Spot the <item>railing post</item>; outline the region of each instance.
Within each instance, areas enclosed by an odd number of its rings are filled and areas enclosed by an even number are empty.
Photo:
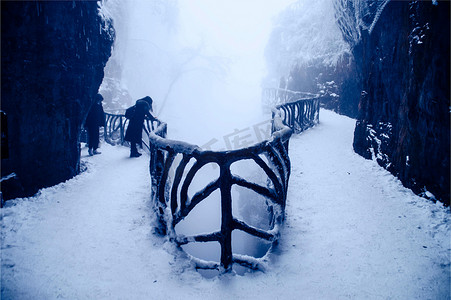
[[[109,117],[108,115],[104,113],[105,122],[104,126],[105,124],[104,129],[104,139],[107,143],[108,139],[108,132],[106,131],[108,131],[107,127],[108,129],[108,124],[107,126]]]
[[[125,144],[124,143],[124,137],[125,139],[124,130],[124,123],[122,121],[122,116],[119,117],[120,125],[120,133],[121,145]]]
[[[232,252],[232,232],[233,228],[232,201],[231,193],[232,179],[230,171],[230,163],[222,161],[220,167],[220,177],[221,205],[221,232],[222,236],[221,247],[221,264],[225,272],[230,272],[232,265],[233,261]]]
[[[275,128],[274,119],[275,117],[275,113],[276,112],[272,111],[271,126],[271,134],[272,134],[276,131]],[[277,107],[276,109],[278,109]]]

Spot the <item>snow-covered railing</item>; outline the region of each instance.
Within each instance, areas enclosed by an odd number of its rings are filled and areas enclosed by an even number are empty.
[[[283,124],[279,114],[275,113],[273,117],[273,132],[270,139],[246,148],[230,151],[209,151],[203,150],[197,146],[182,142],[167,139],[159,132],[165,132],[165,123],[149,134],[150,154],[150,166],[152,194],[156,212],[159,217],[159,232],[166,235],[179,246],[196,242],[219,242],[221,250],[220,262],[205,261],[187,254],[197,269],[214,269],[226,272],[230,271],[234,263],[253,269],[263,269],[271,249],[271,247],[263,257],[259,258],[232,253],[232,231],[239,230],[256,237],[270,242],[273,246],[279,238],[279,230],[284,218],[284,214],[290,170],[290,162],[288,154],[288,142],[293,130]],[[191,236],[178,235],[174,227],[181,221],[202,201],[208,197],[216,190],[220,190],[221,224],[219,231]],[[265,230],[249,225],[235,217],[232,212],[232,189],[234,185],[249,189],[265,198],[271,217],[269,230]],[[241,160],[249,160],[255,162],[257,166],[263,170],[267,177],[267,185],[263,186],[246,180],[231,172],[231,165]],[[202,189],[189,196],[188,191],[193,180],[199,170],[208,164],[219,167],[219,177],[208,184]]]
[[[276,114],[280,114],[281,117],[284,124],[292,129],[295,133],[299,133],[310,127],[311,127],[319,122],[319,116],[320,100],[319,96],[314,98],[297,100],[293,102],[283,104],[276,106],[273,110],[273,119]]]
[[[270,109],[278,105],[279,105],[295,101],[296,100],[318,97],[319,95],[308,92],[294,91],[276,88],[266,88],[262,90],[262,102],[264,107]]]
[[[105,118],[104,137],[106,142],[113,145],[124,145],[125,142],[124,139],[129,120],[125,116],[123,113],[115,113],[105,112]],[[162,123],[158,121],[153,122],[149,120],[145,120],[144,125],[144,130],[146,134],[146,138],[142,140],[144,145],[149,150],[147,139],[148,134]]]

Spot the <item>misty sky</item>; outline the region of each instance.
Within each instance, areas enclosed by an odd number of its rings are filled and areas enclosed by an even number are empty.
[[[236,63],[233,75],[243,79],[243,74],[251,82],[260,81],[265,68],[263,54],[271,29],[273,17],[294,0],[255,0],[237,1],[187,0],[180,0],[180,38],[182,42],[192,46],[202,43],[206,46],[208,52],[214,55],[221,55],[229,58]]]
[[[250,122],[261,113],[261,81],[266,72],[264,56],[264,50],[270,34],[274,17],[290,3],[295,0],[256,0],[236,1],[186,0],[179,0],[179,7],[180,20],[178,37],[181,44],[193,47],[203,45],[205,54],[225,58],[227,69],[227,75],[215,84],[211,93],[216,98],[208,98],[208,94],[202,105],[206,111],[212,111],[212,117],[209,121],[215,123],[220,130],[214,131],[226,133],[232,128],[239,128]],[[221,113],[219,117],[214,110],[219,109]],[[218,95],[217,91],[221,91],[222,95]],[[234,119],[230,120],[232,114]]]
[[[169,125],[169,135],[173,138],[181,139],[202,145],[212,138],[218,138],[236,128],[252,125],[261,114],[261,82],[266,73],[265,69],[264,50],[270,34],[274,17],[295,0],[230,0],[226,1],[212,0],[177,0],[177,9],[165,11],[160,9],[169,3],[156,1],[124,1],[111,0],[113,20],[116,14],[115,26],[117,31],[115,46],[116,56],[119,60],[122,70],[121,85],[128,89],[133,100],[148,95],[153,98],[157,115]]]
[[[265,46],[271,26],[271,19],[282,9],[295,0],[266,0],[224,1],[200,0],[180,0],[181,33],[188,42],[202,38],[207,42],[209,47],[228,55],[237,55],[250,54],[261,51]]]

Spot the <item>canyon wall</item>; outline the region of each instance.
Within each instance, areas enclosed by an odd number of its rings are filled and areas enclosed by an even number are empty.
[[[353,52],[362,80],[358,117],[354,139],[354,148],[356,152],[368,159],[373,158],[382,166],[398,177],[403,184],[417,193],[449,204],[450,198],[450,131],[449,114],[450,90],[450,1],[390,1],[382,12],[378,21],[371,33],[362,30],[361,42],[354,47]]]
[[[9,150],[2,153],[2,178],[12,174],[13,178],[1,182],[1,190],[5,199],[18,197],[31,196],[41,188],[55,185],[76,175],[80,169],[80,148],[79,143],[81,126],[102,81],[104,67],[111,53],[114,34],[112,26],[99,15],[99,9],[97,1],[2,1],[1,6],[1,109],[6,115],[7,132],[2,129],[2,148]]]

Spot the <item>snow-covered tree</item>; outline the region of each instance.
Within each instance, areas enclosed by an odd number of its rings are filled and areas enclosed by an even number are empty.
[[[286,8],[279,16],[275,23],[275,27],[272,33],[265,52],[269,70],[268,83],[273,86],[278,84],[282,77],[289,78],[293,68],[306,68],[310,66],[323,66],[328,67],[336,65],[340,60],[344,54],[349,53],[350,49],[348,45],[343,39],[340,30],[335,21],[334,8],[332,0],[309,1],[299,0]]]

